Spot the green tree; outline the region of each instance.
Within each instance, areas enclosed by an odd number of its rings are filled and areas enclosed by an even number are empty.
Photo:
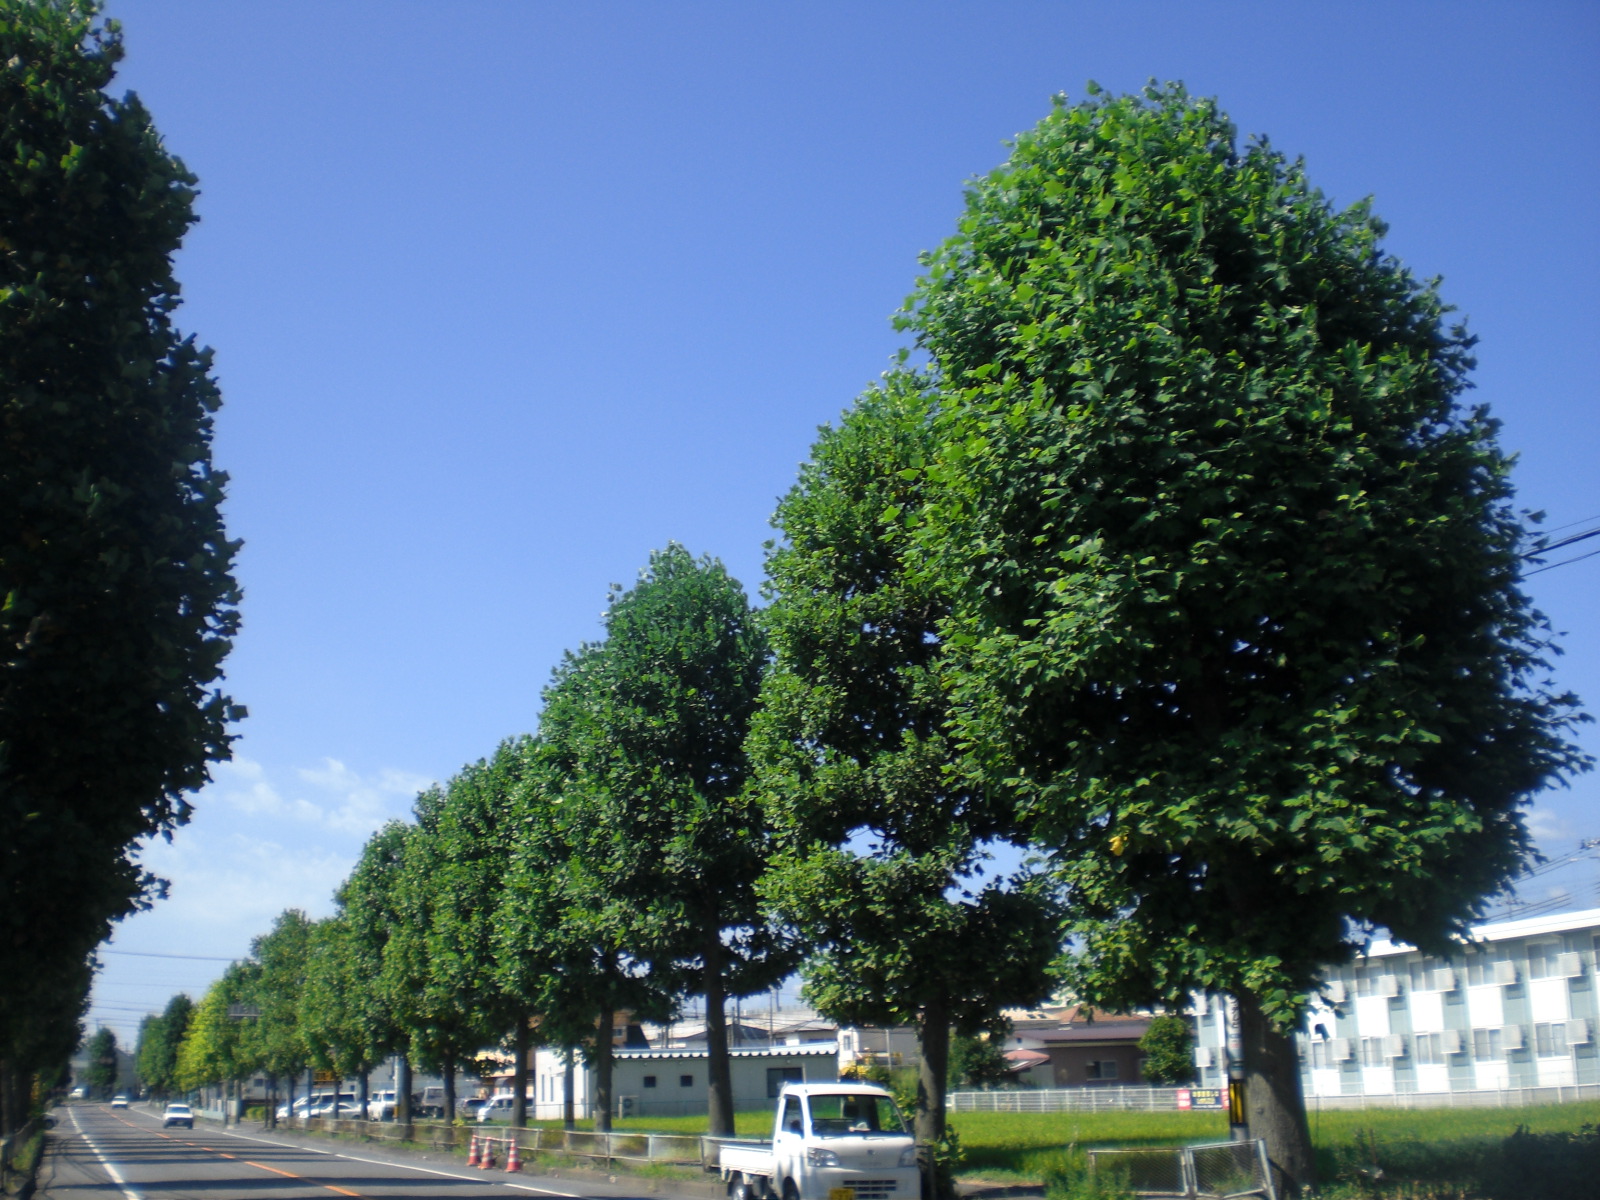
[[[366,981],[357,1011],[368,1040],[367,1051],[375,1063],[390,1053],[401,1055],[396,1089],[396,1119],[404,1124],[410,1121],[411,1062],[408,1029],[415,997],[397,982],[388,945],[407,913],[403,898],[408,825],[398,820],[386,823],[367,842],[356,865],[335,897],[350,933],[349,949],[355,974]]]
[[[1517,587],[1522,528],[1511,506],[1510,465],[1485,409],[1461,407],[1473,345],[1437,295],[1379,248],[1384,228],[1363,203],[1339,212],[1264,140],[1242,148],[1220,109],[1172,86],[1056,107],[997,170],[971,187],[958,234],[932,255],[903,320],[931,355],[940,391],[936,450],[926,474],[938,501],[915,517],[928,572],[951,591],[952,727],[978,777],[1014,791],[1059,865],[1081,947],[1074,987],[1112,1010],[1179,1000],[1190,987],[1234,994],[1240,1006],[1250,1127],[1297,1184],[1312,1182],[1312,1159],[1290,1026],[1326,964],[1344,959],[1377,926],[1424,947],[1443,948],[1521,866],[1529,849],[1522,808],[1531,793],[1582,763],[1566,740],[1575,702],[1543,688],[1546,627]]]
[[[901,517],[927,502],[920,473],[930,448],[931,397],[919,376],[899,370],[861,397],[836,428],[823,430],[794,488],[781,502],[773,522],[784,538],[768,555],[769,605],[763,617],[777,654],[751,738],[759,792],[781,849],[761,887],[815,951],[805,966],[806,994],[822,1011],[846,1024],[916,1024],[922,1064],[915,1111],[918,1139],[936,1145],[944,1138],[949,1036],[997,1027],[1003,1007],[1039,1001],[1049,990],[1048,965],[1058,952],[1055,907],[1036,876],[984,877],[989,846],[1018,836],[1017,818],[1003,790],[971,786],[954,771],[959,755],[946,736],[945,655],[939,628],[949,609],[944,593],[911,571]]]
[[[372,977],[362,972],[362,961],[349,920],[342,911],[332,917],[314,923],[310,928],[305,985],[300,996],[298,1020],[307,1044],[312,1066],[359,1079],[359,1109],[365,1117],[371,1069],[382,1059],[382,1023],[375,1020]]]
[[[148,902],[161,888],[133,861],[132,847],[187,820],[187,793],[207,782],[207,764],[228,755],[227,724],[242,712],[214,688],[235,627],[238,596],[220,510],[225,477],[210,464],[212,415],[220,403],[207,352],[172,327],[179,294],[171,262],[191,221],[196,179],[166,149],[138,99],[107,94],[122,48],[115,22],[98,26],[94,0],[0,0],[0,327],[0,718],[0,978],[0,1098],[13,1093],[3,1076],[28,1069],[29,1029],[61,980],[81,980],[83,963],[114,921]]]
[[[231,962],[220,978],[213,983],[191,1013],[185,1033],[177,1048],[175,1079],[178,1090],[191,1091],[206,1085],[238,1079],[263,1065],[254,1047],[253,1021],[242,1014],[255,1011],[256,980],[261,968],[256,962]]]
[[[985,1036],[952,1034],[949,1053],[948,1078],[951,1087],[992,1088],[1008,1082],[1010,1078],[1010,1065],[1003,1054],[1001,1037],[992,1032]]]
[[[179,1047],[187,1031],[194,1009],[194,1003],[188,995],[180,993],[171,998],[161,1014],[151,1014],[142,1020],[135,1056],[137,1074],[144,1087],[158,1096],[164,1097],[173,1093],[177,1085],[177,1057]]]
[[[763,992],[792,971],[795,961],[780,935],[763,920],[754,885],[762,873],[768,841],[760,808],[743,790],[747,772],[744,744],[768,652],[742,588],[714,558],[696,558],[676,542],[653,554],[633,589],[614,588],[605,617],[606,639],[569,660],[570,672],[551,692],[541,726],[547,748],[563,757],[565,833],[575,859],[575,877],[590,886],[590,902],[606,909],[618,934],[616,948],[660,977],[679,971],[688,990],[702,993],[706,1012],[709,1129],[714,1136],[734,1133],[725,1005],[728,998]]]
[[[1178,1015],[1167,1014],[1155,1016],[1137,1046],[1144,1056],[1142,1075],[1146,1082],[1161,1085],[1176,1085],[1190,1082],[1194,1076],[1194,1035],[1189,1019]]]
[[[513,803],[518,830],[495,920],[495,961],[501,986],[537,1023],[538,1044],[564,1049],[569,1065],[580,1050],[591,1061],[598,1057],[597,1015],[618,1001],[607,968],[612,960],[580,904],[563,823],[562,774],[537,736],[523,744],[524,765]],[[564,1119],[570,1129],[575,1119],[569,1091]]]
[[[250,976],[246,1002],[255,1010],[244,1037],[245,1051],[273,1077],[287,1080],[289,1101],[293,1103],[297,1080],[310,1063],[311,1051],[301,1017],[303,992],[307,983],[311,945],[311,923],[302,909],[285,909],[275,920],[271,931],[252,940],[251,955],[255,968]]]
[[[102,1025],[91,1037],[87,1046],[87,1081],[91,1087],[107,1095],[115,1087],[118,1075],[118,1046],[114,1031]]]
[[[418,827],[427,835],[418,892],[426,898],[427,996],[441,1034],[448,1033],[451,1056],[463,1062],[484,1045],[511,1035],[515,1060],[513,1090],[520,1099],[512,1123],[524,1124],[530,1004],[509,982],[496,957],[498,922],[513,846],[520,834],[518,795],[527,767],[527,738],[503,741],[492,757],[467,766],[450,779],[439,795],[418,797]]]

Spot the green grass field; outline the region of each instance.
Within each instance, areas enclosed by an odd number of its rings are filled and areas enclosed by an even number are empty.
[[[1583,1135],[1584,1126],[1600,1126],[1600,1101],[1525,1108],[1337,1111],[1311,1115],[1324,1197],[1417,1200],[1552,1200],[1600,1196],[1600,1135]],[[1225,1115],[1211,1112],[1105,1113],[954,1113],[950,1119],[965,1158],[957,1176],[967,1180],[1047,1184],[1057,1193],[1072,1191],[1083,1173],[1084,1149],[1149,1147],[1226,1140]],[[675,1118],[647,1117],[617,1121],[617,1128],[702,1134],[706,1128],[704,1115]],[[737,1114],[738,1134],[759,1137],[769,1132],[772,1117],[766,1110]],[[1532,1137],[1512,1138],[1520,1126]]]

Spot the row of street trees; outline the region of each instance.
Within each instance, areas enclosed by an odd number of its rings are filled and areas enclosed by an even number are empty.
[[[810,996],[827,1013],[843,1020],[917,1023],[928,1063],[917,1112],[931,1140],[941,1135],[949,1037],[995,1024],[1002,1006],[1041,999],[1057,949],[1056,914],[1039,880],[970,882],[987,840],[1009,829],[984,816],[957,830],[941,812],[940,761],[917,748],[844,746],[827,769],[829,790],[797,778],[789,724],[804,714],[771,698],[796,682],[772,668],[767,628],[720,564],[674,545],[654,555],[635,588],[612,591],[604,639],[567,655],[547,689],[539,728],[417,797],[412,823],[393,822],[376,832],[338,894],[338,913],[318,923],[290,910],[201,1001],[178,1051],[174,1083],[185,1088],[262,1071],[289,1080],[311,1066],[361,1077],[391,1053],[441,1072],[447,1081],[483,1047],[503,1042],[524,1080],[530,1043],[563,1047],[595,1065],[597,1121],[609,1125],[614,1014],[667,1018],[687,995],[705,998],[711,1130],[731,1134],[734,1116],[725,1017],[727,999],[762,993],[792,973],[806,953]],[[891,709],[920,684],[913,668],[927,656],[919,633],[890,635],[881,657],[887,686],[903,696],[854,719],[858,731],[897,719]],[[754,781],[758,764],[769,764],[785,802],[764,803]],[[917,711],[908,736],[937,737],[933,718]],[[247,1020],[207,1020],[232,1009]]]
[[[188,819],[188,794],[206,782],[208,763],[228,756],[228,724],[242,713],[215,686],[235,627],[238,596],[220,510],[226,477],[210,464],[211,421],[220,401],[209,354],[171,324],[179,298],[171,261],[194,217],[195,178],[166,149],[138,99],[107,94],[122,48],[115,22],[97,27],[95,0],[0,0],[0,437],[0,1135],[19,1126],[77,1045],[97,947],[115,922],[160,895],[162,883],[141,870],[132,852],[141,840],[168,833]]]
[[[1473,343],[1435,292],[1380,250],[1383,225],[1362,205],[1339,212],[1264,140],[1244,147],[1218,107],[1172,86],[1056,107],[995,172],[971,185],[958,233],[931,256],[901,319],[928,357],[917,369],[904,360],[821,436],[779,512],[760,619],[718,565],[673,548],[655,557],[636,588],[613,594],[605,640],[568,655],[546,692],[540,729],[418,800],[415,823],[381,830],[341,894],[342,945],[376,1021],[351,1041],[447,1062],[485,1036],[514,1028],[594,1055],[606,1105],[611,1012],[661,1012],[686,992],[706,995],[716,1056],[721,998],[762,989],[803,954],[810,997],[846,1021],[914,1022],[923,1036],[918,1134],[938,1140],[949,1030],[969,1031],[1044,992],[1057,949],[1079,998],[1110,1009],[1181,1004],[1191,988],[1238,999],[1249,1124],[1295,1185],[1312,1183],[1311,1149],[1290,1029],[1325,965],[1347,958],[1377,928],[1444,954],[1530,853],[1522,807],[1532,792],[1588,765],[1568,741],[1577,703],[1547,683],[1548,630],[1519,589],[1523,529],[1488,412],[1463,406]],[[985,856],[1001,843],[1032,849],[1019,870],[997,878]],[[712,1131],[730,1130],[725,1076],[713,1068]]]

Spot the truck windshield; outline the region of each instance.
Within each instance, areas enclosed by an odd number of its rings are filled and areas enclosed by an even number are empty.
[[[884,1096],[843,1093],[838,1094],[814,1094],[808,1097],[812,1132],[817,1136],[835,1136],[873,1134],[903,1134],[906,1128],[893,1102]]]

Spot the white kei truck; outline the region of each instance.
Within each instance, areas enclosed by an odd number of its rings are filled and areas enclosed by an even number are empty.
[[[887,1090],[873,1085],[839,1082],[786,1084],[778,1097],[772,1140],[734,1139],[721,1144],[718,1155],[720,1175],[732,1200],[919,1200],[921,1180],[915,1141]]]

